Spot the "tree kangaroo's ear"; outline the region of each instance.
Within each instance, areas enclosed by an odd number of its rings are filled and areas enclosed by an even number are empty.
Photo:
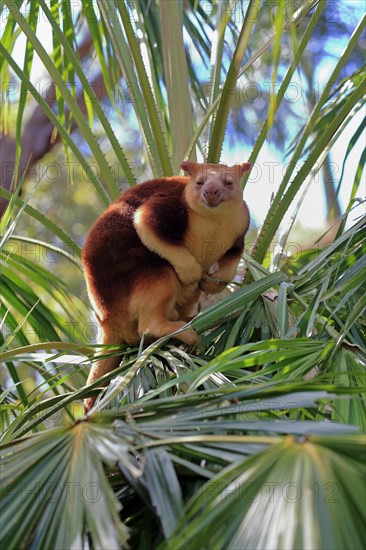
[[[237,169],[239,172],[240,177],[242,177],[244,174],[245,173],[250,171],[253,165],[252,163],[247,162],[245,163],[244,163],[237,165]]]
[[[186,160],[181,162],[180,166],[184,171],[184,172],[192,177],[196,175],[201,165],[198,163],[188,160]]]

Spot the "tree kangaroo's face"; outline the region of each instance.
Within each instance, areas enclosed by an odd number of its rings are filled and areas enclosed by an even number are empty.
[[[191,209],[202,205],[208,209],[217,209],[225,203],[242,202],[242,189],[240,185],[241,178],[245,172],[249,171],[251,167],[251,163],[246,163],[229,167],[225,165],[205,164],[200,164],[189,161],[185,161],[181,163],[182,169],[192,178],[187,187],[186,194],[186,198]]]

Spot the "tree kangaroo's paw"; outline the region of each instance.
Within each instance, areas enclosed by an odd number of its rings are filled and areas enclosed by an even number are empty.
[[[182,263],[181,265],[175,265],[174,267],[179,279],[184,286],[192,285],[197,284],[200,279],[202,275],[202,268],[197,262],[192,259],[192,260],[186,263]]]
[[[190,328],[174,336],[183,342],[188,345],[192,346],[198,343],[200,338],[196,331],[192,328]]]
[[[230,281],[225,281],[216,277],[216,274],[212,276],[205,274],[201,279],[199,283],[199,287],[206,295],[218,293],[224,290]]]

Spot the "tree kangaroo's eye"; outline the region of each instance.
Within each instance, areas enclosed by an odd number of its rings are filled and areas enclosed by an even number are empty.
[[[200,179],[196,180],[196,185],[198,186],[202,186],[204,184],[204,180],[202,178],[198,178]]]
[[[224,181],[224,185],[229,187],[233,185],[233,181],[230,179],[226,179],[225,177]]]

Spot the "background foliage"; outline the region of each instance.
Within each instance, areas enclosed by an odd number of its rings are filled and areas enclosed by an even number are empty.
[[[2,93],[0,154],[2,179],[1,264],[1,382],[0,405],[1,437],[1,539],[6,548],[136,548],[361,548],[365,516],[364,471],[365,393],[365,216],[354,216],[354,207],[362,202],[364,151],[362,147],[365,74],[362,62],[365,20],[355,2],[215,1],[84,1],[80,3],[11,0],[1,3],[2,30],[0,50]],[[148,177],[177,173],[182,158],[227,161],[239,142],[251,151],[248,159],[260,168],[270,149],[282,156],[286,165],[258,232],[253,225],[240,271],[245,283],[234,282],[220,298],[191,322],[202,337],[196,350],[177,347],[173,336],[139,349],[97,346],[98,334],[84,290],[80,259],[81,242],[88,228],[119,191]],[[298,213],[319,174],[328,206],[322,233],[313,239],[299,232]],[[101,353],[121,355],[120,367],[88,388],[84,386],[88,369]],[[91,414],[84,419],[80,401],[87,395],[98,394],[102,381],[110,382]],[[343,168],[337,180],[331,168],[334,152],[341,139],[344,144]],[[294,257],[285,252],[295,233],[299,247]],[[287,101],[291,90],[301,88],[301,102]],[[250,178],[243,179],[244,195],[250,191]],[[347,161],[357,158],[351,173]]]

